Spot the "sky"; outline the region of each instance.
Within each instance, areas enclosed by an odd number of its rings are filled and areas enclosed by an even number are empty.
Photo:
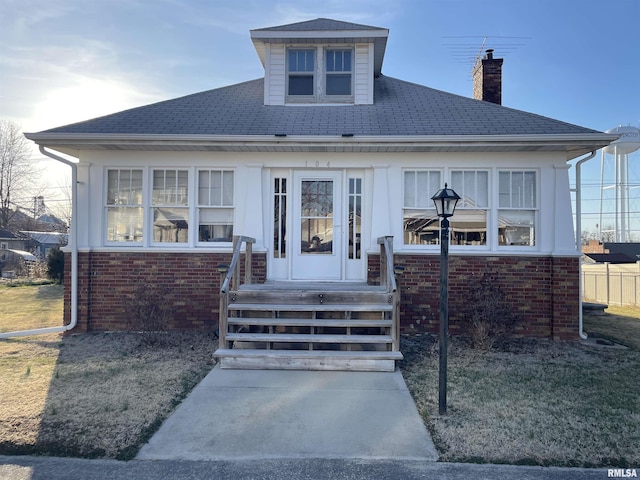
[[[24,132],[35,132],[139,106],[262,77],[265,73],[251,42],[248,30],[325,17],[390,29],[382,74],[460,95],[472,97],[471,71],[474,57],[489,47],[495,50],[494,57],[503,59],[503,105],[602,131],[622,125],[640,128],[640,0],[323,0],[91,0],[0,0],[0,119],[18,123]],[[602,162],[600,153],[582,169],[583,227],[591,230],[599,220]],[[45,202],[50,206],[59,199],[64,167],[44,158],[34,148],[33,161],[42,161]],[[640,152],[629,154],[630,210],[640,240]],[[607,155],[604,164],[604,184],[613,184],[613,156]],[[611,190],[606,190],[603,210],[612,211]]]

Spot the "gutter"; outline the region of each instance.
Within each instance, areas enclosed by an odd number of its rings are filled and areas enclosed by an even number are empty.
[[[45,150],[43,146],[39,146],[40,152],[44,155],[71,167],[72,171],[72,219],[70,228],[69,245],[71,248],[71,320],[69,324],[58,327],[52,327],[35,329],[0,333],[0,339],[61,332],[69,331],[76,327],[77,323],[78,283],[78,259],[77,236],[76,220],[75,216],[77,212],[77,164]]]
[[[576,247],[578,252],[581,253],[581,167],[583,163],[593,158],[596,154],[596,150],[593,150],[587,157],[580,160],[576,163],[576,186],[575,190],[576,196]],[[583,305],[582,298],[583,289],[582,260],[580,256],[579,271],[579,335],[582,340],[586,340],[588,338],[587,334],[583,332]]]

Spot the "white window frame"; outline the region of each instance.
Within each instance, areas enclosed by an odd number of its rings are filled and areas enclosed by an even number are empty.
[[[496,171],[496,215],[497,221],[494,227],[494,234],[496,237],[497,248],[503,250],[523,249],[532,250],[538,250],[541,236],[540,231],[540,172],[538,169],[516,168],[498,168]],[[500,236],[500,232],[501,212],[530,212],[532,217],[533,225],[533,234],[529,236],[529,242],[501,243]],[[515,174],[533,174],[535,184],[531,190],[527,192],[522,192],[519,199],[514,202],[514,193],[510,187],[509,192],[509,197],[508,206],[505,205],[506,199],[502,191],[500,182],[501,174],[509,173],[511,177]],[[534,198],[532,202],[527,203],[527,196],[533,194]],[[511,187],[514,182],[510,182]],[[526,187],[523,181],[523,187]]]
[[[193,225],[190,211],[190,207],[192,194],[190,169],[186,168],[164,167],[151,167],[149,170],[149,193],[148,208],[150,244],[154,246],[171,247],[183,247],[189,244],[189,237]],[[172,211],[184,211],[186,214],[187,231],[183,241],[164,241],[155,239],[156,234],[154,225],[156,210],[164,209],[169,212]],[[156,172],[164,172],[165,176],[164,195],[165,199],[162,201],[156,201],[155,196],[155,178]],[[175,172],[175,191],[169,194],[171,185],[167,183],[166,176],[167,172]],[[180,173],[186,174],[187,185],[186,186],[187,190],[185,194],[180,194]]]
[[[315,45],[295,44],[286,46],[285,63],[285,101],[287,104],[306,103],[324,103],[353,104],[355,100],[355,70],[356,54],[354,45],[346,44]],[[313,71],[304,72],[290,71],[290,53],[296,51],[313,51],[314,59],[314,67]],[[344,75],[346,74],[350,75],[350,94],[346,95],[328,95],[326,87],[327,85],[327,76],[336,75]],[[328,72],[327,65],[327,52],[336,52],[339,51],[350,51],[350,71],[344,71]],[[313,76],[313,93],[310,95],[295,95],[289,93],[290,83],[291,76]]]
[[[434,216],[437,216],[435,206],[431,198],[437,191],[429,192],[427,191],[419,192],[417,173],[427,173],[429,177],[428,181],[433,183],[431,187],[435,188],[436,184],[443,186],[444,170],[435,168],[408,168],[402,170],[401,178],[402,184],[401,221],[402,242],[403,248],[410,249],[416,248],[417,249],[431,248],[435,245],[439,245],[439,240],[440,220],[438,219],[438,226],[437,231],[433,236],[433,242],[429,243],[406,243],[405,226],[405,212],[413,210],[418,213],[425,212],[432,212]],[[412,206],[407,203],[407,173],[415,173],[413,189],[414,188]],[[430,179],[431,175],[438,175],[437,179]]]
[[[451,226],[450,232],[451,236],[451,248],[454,249],[460,248],[465,250],[474,249],[479,249],[486,250],[490,248],[492,235],[491,229],[492,201],[491,189],[492,183],[492,173],[490,169],[467,168],[453,168],[448,171],[449,185],[461,198],[456,207],[454,215],[450,218]],[[456,217],[465,212],[481,211],[485,212],[485,232],[484,245],[481,240],[476,241],[472,240],[464,240],[471,243],[457,243],[455,232]],[[472,194],[475,195],[478,190],[478,174],[481,173],[485,174],[487,179],[485,205],[479,204],[473,204],[473,199],[466,193],[466,181],[465,176],[472,173],[475,174],[475,183]],[[458,185],[454,182],[454,174],[461,173],[463,177],[463,183],[462,187]]]
[[[145,190],[145,184],[146,170],[141,167],[122,167],[111,167],[105,168],[103,207],[104,217],[102,238],[105,245],[121,246],[126,247],[143,245],[148,229],[146,223]],[[118,172],[119,179],[123,171],[135,172],[140,172],[141,176],[141,182],[139,194],[139,203],[109,203],[109,172]],[[138,238],[134,231],[132,239],[122,240],[124,241],[109,240],[109,213],[110,209],[116,209],[119,207],[122,209],[140,209],[142,215],[140,221],[140,227],[142,231]],[[130,231],[127,235],[131,235]]]
[[[196,168],[194,195],[195,213],[195,221],[194,225],[197,225],[195,232],[197,246],[218,247],[227,247],[232,245],[232,240],[228,242],[220,241],[204,241],[200,240],[201,211],[203,209],[212,211],[219,210],[231,210],[232,237],[236,226],[236,179],[237,175],[235,169],[231,168],[218,167],[214,168]],[[205,172],[211,174],[212,172],[221,173],[220,200],[220,204],[204,203],[200,202],[200,175]],[[225,195],[224,178],[224,174],[231,174],[231,192]],[[209,201],[212,201],[209,194]]]
[[[324,95],[327,100],[344,102],[345,101],[353,101],[354,95],[354,74],[355,52],[353,47],[335,47],[325,47],[323,57],[323,65],[322,76],[324,84]],[[337,70],[330,71],[327,65],[328,57],[329,52],[339,52],[343,53],[348,52],[350,53],[350,70]],[[331,76],[337,76],[340,75],[349,75],[349,94],[328,94],[328,81]]]
[[[318,82],[318,50],[316,46],[295,45],[286,48],[286,94],[287,102],[291,103],[302,102],[313,102],[317,98]],[[305,70],[301,71],[291,71],[290,60],[290,54],[294,52],[307,52],[309,51],[313,52],[313,69],[309,71]],[[289,94],[290,84],[290,79],[292,76],[299,77],[312,77],[312,95],[296,94]]]

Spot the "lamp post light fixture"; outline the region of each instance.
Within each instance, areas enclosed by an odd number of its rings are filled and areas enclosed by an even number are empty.
[[[439,322],[439,414],[444,416],[447,412],[447,360],[448,338],[448,260],[449,238],[449,217],[453,216],[456,205],[460,197],[453,189],[448,188],[445,182],[445,187],[437,192],[432,198],[436,208],[437,214],[441,219],[440,233],[441,233],[440,281]]]

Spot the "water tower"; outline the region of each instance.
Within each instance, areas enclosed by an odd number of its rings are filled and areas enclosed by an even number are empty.
[[[600,215],[600,238],[602,239],[603,194],[605,190],[613,190],[615,203],[615,221],[612,229],[605,230],[614,233],[615,242],[627,242],[631,240],[630,229],[629,204],[629,182],[628,155],[640,148],[640,129],[629,126],[620,126],[606,131],[606,133],[620,135],[619,139],[602,149],[601,174]],[[607,154],[613,155],[613,167],[614,185],[605,185],[605,166],[607,162]]]

